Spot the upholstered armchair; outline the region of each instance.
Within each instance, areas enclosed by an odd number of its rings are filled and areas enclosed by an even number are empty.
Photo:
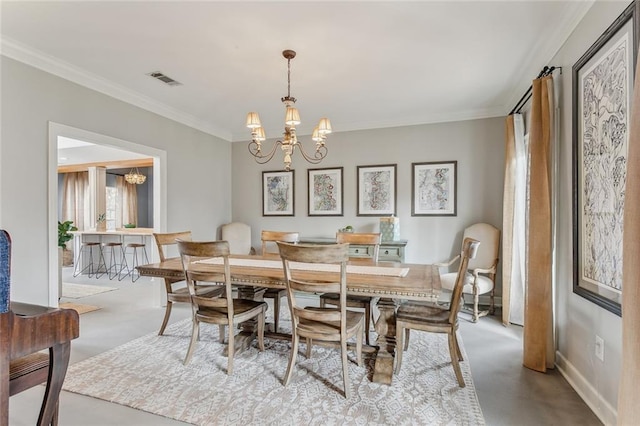
[[[477,322],[480,317],[494,312],[494,301],[495,279],[499,257],[500,230],[487,223],[477,223],[464,229],[463,240],[470,238],[480,242],[476,257],[469,260],[468,266],[464,281],[463,294],[471,295],[473,299],[473,304],[471,308],[473,322]],[[457,276],[457,272],[440,273],[442,289],[453,290]],[[490,305],[488,310],[479,311],[479,296],[490,292]],[[448,261],[436,264],[441,267],[449,267],[460,260],[460,254]]]

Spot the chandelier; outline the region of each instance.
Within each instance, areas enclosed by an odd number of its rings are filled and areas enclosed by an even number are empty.
[[[295,106],[296,98],[291,96],[290,89],[291,59],[295,58],[296,52],[292,50],[283,50],[282,56],[287,59],[287,97],[280,98],[286,109],[285,118],[284,137],[274,143],[273,148],[267,153],[262,152],[262,142],[266,140],[266,136],[257,112],[249,112],[247,116],[246,125],[251,131],[252,140],[248,147],[256,162],[260,164],[266,163],[272,159],[279,145],[284,153],[284,160],[285,170],[290,170],[291,158],[297,147],[304,159],[313,164],[319,164],[329,151],[325,145],[326,135],[332,132],[331,124],[328,118],[321,118],[314,130],[311,138],[315,143],[315,152],[312,156],[304,151],[302,143],[298,141],[296,133],[296,125],[300,124],[300,114]]]
[[[135,173],[133,169],[128,173],[124,175],[124,178],[128,183],[133,184],[143,184],[146,180],[146,176],[145,176],[139,172],[138,168],[136,166],[135,171]]]

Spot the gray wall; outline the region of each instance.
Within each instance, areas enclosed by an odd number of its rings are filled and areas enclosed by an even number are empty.
[[[556,324],[558,353],[558,364],[583,397],[606,424],[615,423],[622,345],[621,318],[599,307],[593,303],[573,293],[573,276],[572,207],[571,203],[573,186],[572,179],[572,66],[588,49],[630,3],[626,2],[596,2],[550,63],[563,68],[561,98],[559,186],[559,216],[557,246]],[[605,344],[604,363],[594,356],[595,334],[604,338]]]
[[[297,153],[293,158],[292,168],[295,172],[295,217],[262,217],[262,171],[282,170],[282,154],[278,151],[270,163],[258,165],[248,153],[246,143],[233,143],[232,187],[234,195],[233,200],[233,219],[251,225],[253,246],[260,248],[260,230],[295,230],[307,237],[333,237],[337,229],[352,224],[357,232],[377,232],[379,228],[379,217],[356,217],[356,178],[358,165],[397,164],[397,215],[400,221],[400,238],[409,240],[405,257],[408,262],[432,262],[446,260],[460,249],[462,230],[468,225],[478,222],[487,222],[501,229],[504,162],[504,118],[489,119],[338,133],[330,134],[328,140],[329,154],[320,165],[310,165]],[[448,161],[457,160],[457,217],[411,217],[411,162]],[[311,168],[344,166],[344,217],[309,217],[307,203],[308,184],[307,169]],[[271,139],[264,144],[268,148],[273,144]],[[301,141],[309,141],[309,136],[302,136]]]
[[[0,155],[0,226],[11,234],[13,241],[12,280],[11,296],[13,300],[48,305],[49,295],[48,180],[48,122],[51,121],[166,151],[167,155],[167,230],[192,229],[195,238],[214,238],[219,225],[231,219],[230,143],[183,125],[16,61],[1,56],[1,103],[2,121]],[[13,176],[21,176],[19,183]],[[29,174],[24,173],[28,166]]]

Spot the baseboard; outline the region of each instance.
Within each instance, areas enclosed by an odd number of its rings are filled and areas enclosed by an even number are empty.
[[[607,402],[598,392],[584,377],[560,352],[556,351],[556,366],[562,375],[596,415],[604,425],[617,425],[617,409]]]

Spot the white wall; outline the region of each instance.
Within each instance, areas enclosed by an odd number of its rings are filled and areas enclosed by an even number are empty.
[[[557,248],[558,260],[556,297],[557,303],[556,321],[558,352],[558,364],[573,385],[605,424],[614,424],[615,420],[621,360],[621,318],[599,307],[593,303],[573,293],[572,192],[572,66],[589,48],[628,5],[629,1],[619,2],[596,2],[573,33],[549,64],[563,67],[561,102],[559,189],[559,219]],[[604,363],[594,356],[595,334],[604,338],[605,344]]]
[[[277,152],[273,160],[265,165],[256,164],[247,149],[247,143],[233,143],[233,219],[251,225],[253,247],[260,248],[260,230],[295,230],[307,237],[333,237],[337,229],[352,224],[357,232],[377,232],[379,228],[379,217],[356,217],[356,203],[357,165],[397,164],[397,215],[400,220],[400,238],[409,240],[406,250],[406,261],[411,262],[432,262],[445,260],[459,251],[463,229],[474,222],[488,222],[501,229],[504,162],[504,118],[489,119],[338,133],[330,134],[328,140],[329,154],[320,165],[310,165],[297,153],[293,158],[292,168],[295,172],[295,217],[262,217],[262,171],[282,170],[282,153]],[[411,162],[448,161],[457,160],[458,187],[457,217],[411,217]],[[309,217],[307,203],[308,168],[344,167],[344,217]],[[265,143],[267,149],[273,144],[271,139]],[[301,141],[309,141],[309,136],[302,136]]]
[[[192,229],[195,238],[215,238],[217,227],[231,219],[230,164],[231,148],[228,142],[57,77],[0,55],[1,67],[1,106],[2,116],[0,166],[1,227],[11,234],[13,242],[11,296],[13,300],[46,305],[49,299],[48,231],[48,122],[51,121],[166,151],[167,165],[167,231]]]

